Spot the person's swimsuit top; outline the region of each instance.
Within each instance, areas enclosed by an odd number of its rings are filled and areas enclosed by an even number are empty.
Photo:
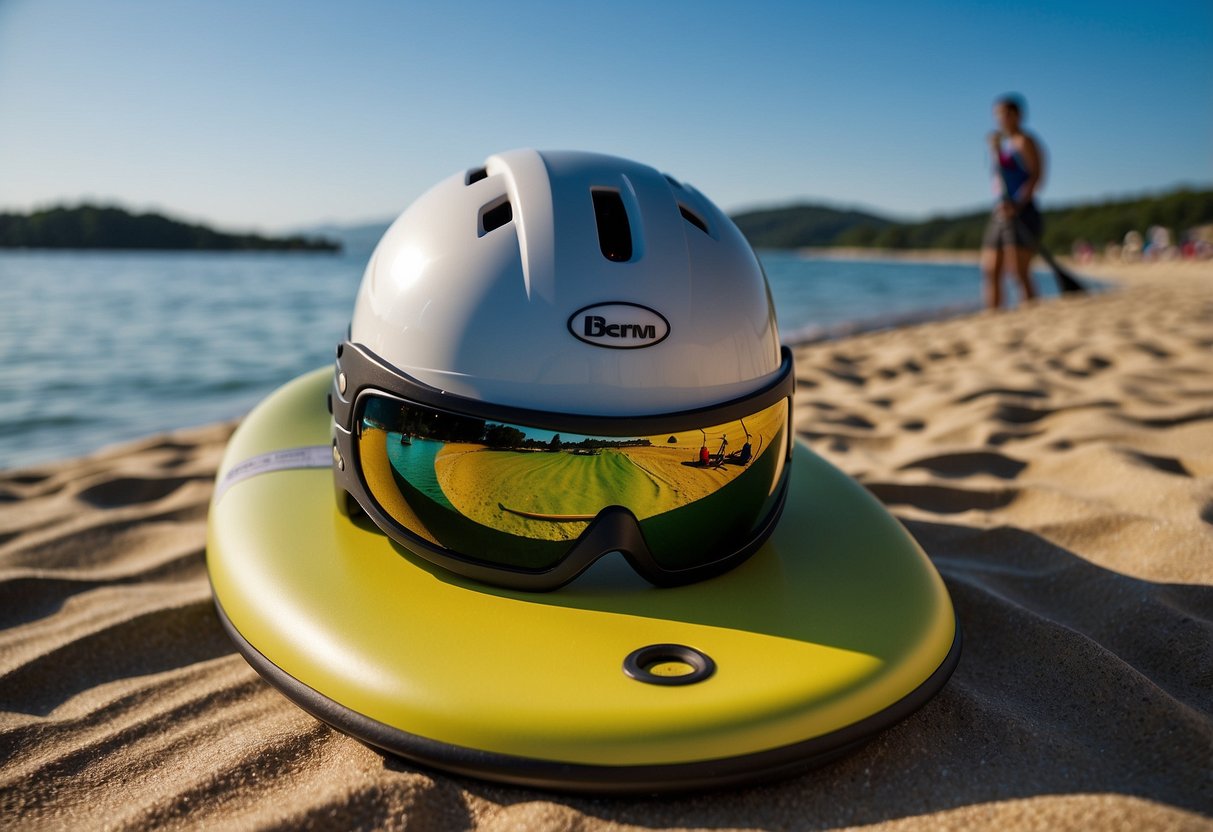
[[[1003,139],[998,156],[998,175],[1001,179],[1002,185],[996,180],[994,184],[997,195],[1001,200],[1004,193],[1014,198],[1019,190],[1029,178],[1030,174],[1026,162],[1021,154],[1013,148],[1009,140]],[[1001,189],[1005,185],[1005,192]]]

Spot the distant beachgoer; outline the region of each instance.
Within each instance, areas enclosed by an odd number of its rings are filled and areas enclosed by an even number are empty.
[[[702,445],[699,452],[699,464],[706,467],[710,462],[710,453],[706,445]]]
[[[1037,139],[1022,129],[1025,107],[1023,100],[1018,95],[1005,95],[995,101],[994,117],[999,129],[990,133],[988,138],[990,151],[997,168],[994,184],[998,200],[984,234],[981,263],[984,279],[985,301],[988,308],[999,308],[1003,300],[1002,277],[1005,270],[1013,273],[1018,282],[1023,300],[1035,298],[1036,292],[1031,276],[1031,262],[1043,230],[1042,218],[1034,202],[1034,196],[1044,177],[1044,155]]]
[[[1131,230],[1125,233],[1121,250],[1121,257],[1124,262],[1137,262],[1141,260],[1144,247],[1144,239],[1141,233],[1136,230]]]
[[[1143,258],[1147,260],[1159,260],[1174,259],[1176,253],[1170,229],[1160,226],[1152,226],[1147,230],[1143,252]]]

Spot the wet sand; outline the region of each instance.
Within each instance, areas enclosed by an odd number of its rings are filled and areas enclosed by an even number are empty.
[[[798,348],[797,431],[820,453],[856,477],[887,504],[919,540],[945,577],[965,629],[965,652],[953,679],[928,706],[848,758],[793,779],[754,788],[661,799],[588,799],[499,786],[428,772],[371,750],[317,722],[262,682],[230,645],[213,612],[204,564],[206,505],[230,425],[185,431],[50,465],[0,473],[0,816],[6,829],[165,828],[651,829],[660,827],[817,829],[873,825],[882,829],[1213,829],[1213,266],[1162,265],[1093,267],[1089,273],[1122,281],[1120,291]]]

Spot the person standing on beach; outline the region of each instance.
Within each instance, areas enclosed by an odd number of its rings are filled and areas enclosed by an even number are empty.
[[[986,306],[991,309],[1000,307],[1003,299],[1002,278],[1004,271],[1012,271],[1019,284],[1022,300],[1028,300],[1037,296],[1031,275],[1031,262],[1043,229],[1042,219],[1034,201],[1034,195],[1043,178],[1044,160],[1038,140],[1021,128],[1026,104],[1018,95],[1007,94],[994,101],[994,118],[999,128],[988,135],[989,147],[996,169],[994,186],[999,197],[984,234],[981,261]]]

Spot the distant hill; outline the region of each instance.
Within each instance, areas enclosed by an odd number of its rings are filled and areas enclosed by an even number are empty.
[[[876,213],[811,204],[800,204],[741,212],[731,216],[755,248],[790,248],[838,246],[868,248],[970,250],[979,248],[989,213],[986,209],[930,218],[915,222],[903,222]],[[1084,239],[1098,247],[1107,242],[1121,242],[1131,228],[1143,233],[1152,225],[1162,225],[1177,233],[1213,222],[1213,191],[1182,188],[1161,194],[1064,206],[1045,211],[1046,228],[1045,243],[1059,252],[1067,251],[1075,240]],[[341,247],[351,257],[366,259],[392,221],[388,220],[345,225],[331,223],[306,227],[287,239],[312,239],[318,236]],[[4,245],[2,226],[4,215],[0,215],[0,246]]]
[[[878,216],[811,205],[800,205],[783,208],[748,212],[732,217],[755,247],[785,248],[833,246],[909,249],[978,249],[990,212],[984,210],[905,223]],[[1045,211],[1045,244],[1059,251],[1067,251],[1076,240],[1083,239],[1098,247],[1110,242],[1120,242],[1129,230],[1143,232],[1157,224],[1178,233],[1213,222],[1213,191],[1182,188],[1163,194],[1066,206]]]
[[[341,250],[341,243],[327,238],[297,235],[278,237],[220,232],[204,226],[183,222],[155,213],[134,214],[116,206],[98,206],[85,204],[77,207],[57,207],[26,214],[0,213],[0,248],[134,249],[252,251],[256,250],[332,252]]]
[[[753,246],[760,248],[789,248],[836,245],[841,235],[855,228],[883,229],[895,224],[891,219],[860,211],[809,204],[799,204],[784,207],[749,211],[731,217]]]
[[[368,259],[375,246],[389,227],[391,220],[384,220],[348,225],[330,223],[320,224],[299,229],[295,233],[305,236],[318,236],[338,242],[346,255],[360,259]]]
[[[857,227],[881,228],[894,224],[893,220],[873,214],[852,210],[841,210],[823,206],[802,204],[787,207],[758,210],[735,215],[731,217],[755,247],[786,248],[833,245],[840,234]],[[299,233],[320,235],[340,241],[348,254],[363,253],[367,258],[390,224],[390,220],[353,225],[323,224],[302,228]]]

